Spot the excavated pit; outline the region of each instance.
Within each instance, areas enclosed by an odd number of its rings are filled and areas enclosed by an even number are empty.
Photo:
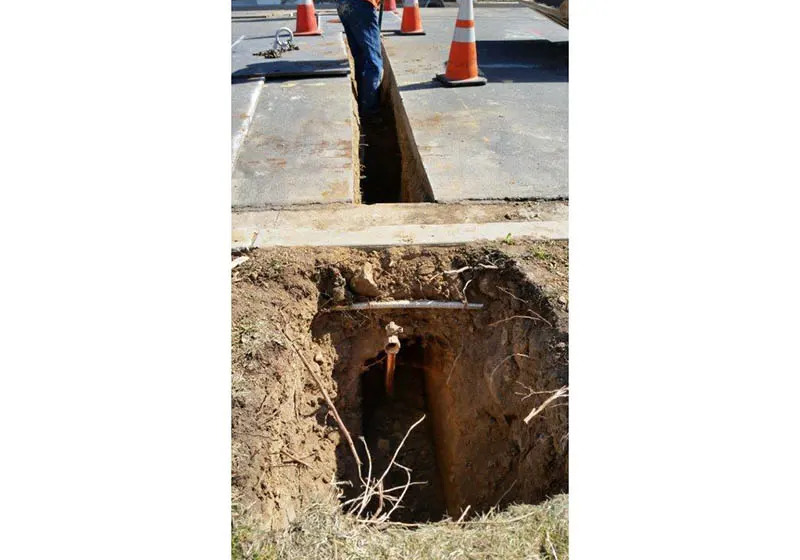
[[[486,313],[460,310],[424,311],[383,310],[371,312],[358,327],[340,314],[324,314],[315,321],[315,336],[332,336],[339,360],[331,375],[339,388],[336,406],[347,425],[360,427],[352,437],[364,436],[373,460],[373,470],[383,471],[409,428],[425,414],[427,419],[414,430],[396,457],[398,463],[412,470],[411,481],[427,484],[410,486],[394,519],[408,523],[440,520],[446,514],[457,518],[469,504],[474,514],[511,502],[535,503],[566,488],[565,433],[557,408],[545,423],[552,422],[549,433],[537,433],[522,422],[527,408],[516,393],[525,394],[524,386],[556,388],[545,369],[547,345],[539,329],[527,330],[523,324],[509,325],[510,330],[487,331],[480,317]],[[405,329],[396,366],[393,397],[387,396],[385,382],[385,354],[379,351],[386,340],[384,326],[391,320]],[[352,483],[344,488],[343,502],[359,494],[358,471],[347,446],[340,446],[337,456],[337,479]],[[401,487],[407,480],[404,470],[393,467],[387,480],[387,487]],[[379,504],[375,498],[366,511],[373,511]],[[359,450],[362,461],[368,465],[366,451]]]
[[[367,454],[359,438],[363,437],[372,459],[373,477],[384,470],[410,427],[425,414],[426,420],[414,429],[398,453],[396,462],[410,469],[413,482],[391,520],[418,523],[460,516],[469,505],[469,516],[514,503],[536,503],[568,490],[568,408],[565,400],[547,409],[527,424],[522,420],[547,395],[525,396],[529,391],[553,391],[568,384],[566,312],[558,302],[566,292],[563,270],[553,266],[566,261],[562,247],[552,242],[504,248],[398,248],[375,251],[344,249],[273,249],[250,252],[250,260],[236,268],[233,295],[233,488],[237,500],[250,505],[275,528],[287,526],[305,509],[338,491],[340,503],[354,499],[360,492],[358,470],[350,449],[309,368],[320,378],[357,447],[362,462],[368,465]],[[467,301],[484,305],[480,310],[439,309],[332,310],[333,306],[368,300],[352,290],[368,262],[381,300]],[[385,380],[387,325],[390,321],[402,327],[392,397],[387,396]],[[404,470],[392,467],[383,488],[402,487],[407,480]],[[374,513],[380,505],[373,498],[363,515]]]

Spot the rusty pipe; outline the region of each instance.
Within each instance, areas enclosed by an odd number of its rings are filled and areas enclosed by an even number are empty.
[[[389,397],[393,397],[393,386],[396,358],[396,354],[387,354],[386,370],[385,375],[385,384],[386,392]]]
[[[396,362],[396,355],[400,352],[401,344],[398,335],[404,329],[391,321],[385,328],[387,335],[387,339],[384,348],[387,358],[386,364],[385,383],[386,392],[389,397],[393,396],[394,377]]]

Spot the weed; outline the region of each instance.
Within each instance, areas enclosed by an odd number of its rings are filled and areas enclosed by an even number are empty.
[[[274,546],[258,537],[258,530],[251,525],[247,524],[238,524],[233,526],[231,537],[231,556],[232,560],[274,560],[278,559]]]

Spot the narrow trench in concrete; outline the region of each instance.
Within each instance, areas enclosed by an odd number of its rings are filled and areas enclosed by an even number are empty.
[[[360,183],[362,203],[367,204],[403,202],[401,184],[402,160],[393,108],[391,103],[385,101],[387,96],[383,96],[380,113],[377,119],[366,118],[361,120],[362,168]]]
[[[412,130],[401,99],[395,77],[386,51],[382,48],[384,73],[380,94],[381,106],[378,118],[359,119],[359,176],[360,199],[363,204],[435,202],[432,191],[413,137]],[[353,94],[357,97],[357,87],[353,78]],[[351,57],[351,75],[355,76]]]

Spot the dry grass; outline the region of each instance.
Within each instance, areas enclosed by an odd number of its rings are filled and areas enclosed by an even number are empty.
[[[319,504],[302,513],[296,522],[285,531],[274,533],[259,532],[251,519],[247,520],[234,514],[234,527],[232,533],[232,556],[234,560],[355,559],[373,560],[390,559],[463,559],[494,558],[508,560],[523,559],[568,560],[568,495],[559,495],[539,505],[514,505],[501,512],[493,512],[462,523],[450,520],[413,526],[390,523],[375,525],[368,524],[342,512],[336,503]]]

